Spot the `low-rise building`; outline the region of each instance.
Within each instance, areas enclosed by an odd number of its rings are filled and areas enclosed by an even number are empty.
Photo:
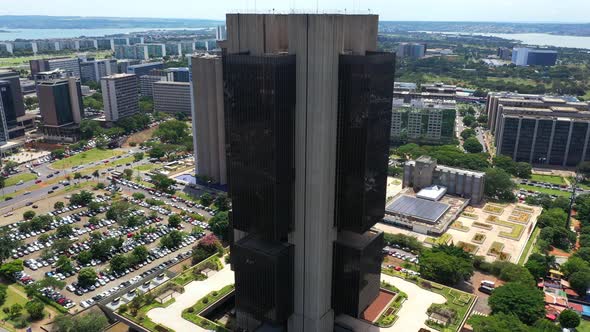
[[[184,82],[178,82],[158,81],[153,83],[154,110],[160,112],[170,113],[174,114],[179,113],[183,113],[188,116],[191,116],[191,90],[190,83]]]

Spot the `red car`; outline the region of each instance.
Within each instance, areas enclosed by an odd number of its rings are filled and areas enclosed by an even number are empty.
[[[43,181],[39,179],[40,180],[36,180],[35,183],[36,184],[40,183]]]
[[[397,271],[401,271],[402,269],[402,267],[400,266],[396,266],[394,269]]]

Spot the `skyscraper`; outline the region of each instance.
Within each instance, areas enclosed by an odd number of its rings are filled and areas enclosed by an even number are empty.
[[[16,71],[10,70],[0,70],[0,87],[2,95],[2,102],[8,130],[9,134],[9,138],[13,139],[14,138],[25,136],[25,131],[24,127],[18,125],[18,118],[25,115],[25,111],[23,97],[20,82],[19,75]]]
[[[228,183],[232,204],[231,223],[233,227],[232,266],[235,272],[237,321],[240,327],[252,331],[262,324],[290,331],[332,331],[336,314],[359,316],[378,295],[382,240],[382,233],[371,228],[384,214],[386,176],[395,54],[376,52],[378,16],[374,15],[298,15],[227,14],[227,40],[220,43],[223,53],[223,81]]]
[[[116,74],[114,75],[106,76],[101,79],[101,88],[103,96],[104,111],[106,120],[111,122],[115,122],[123,118],[130,116],[139,112],[139,102],[137,76],[133,74]]]
[[[61,57],[63,58],[42,59],[30,60],[30,67],[32,76],[40,72],[56,70],[57,69],[61,69],[65,71],[70,71],[75,77],[80,77],[80,60],[77,58],[73,58]]]
[[[43,123],[42,124],[42,129],[45,139],[50,141],[69,142],[76,141],[79,137],[79,123],[81,122],[83,107],[80,80],[74,77],[57,79],[40,82],[37,87],[37,92],[39,99],[39,106]]]

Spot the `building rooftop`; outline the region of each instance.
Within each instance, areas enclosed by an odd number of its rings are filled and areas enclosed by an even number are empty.
[[[102,79],[115,79],[129,77],[136,76],[135,74],[121,73],[117,73],[119,74],[114,74],[106,76],[103,76]]]
[[[190,83],[188,82],[169,81],[168,81],[156,81],[158,82],[154,82],[154,84],[163,85],[168,85],[185,86],[190,86]]]
[[[403,195],[386,206],[386,211],[392,214],[399,214],[417,218],[432,223],[436,223],[441,217],[450,207],[448,204],[428,200],[405,195]]]
[[[417,198],[427,199],[428,200],[437,201],[444,196],[447,191],[447,188],[443,186],[436,185],[432,185],[432,186],[427,187],[420,190],[416,195]]]
[[[158,65],[163,65],[163,62],[150,62],[146,63],[133,65],[131,65],[126,68],[131,69],[145,67],[149,66]]]

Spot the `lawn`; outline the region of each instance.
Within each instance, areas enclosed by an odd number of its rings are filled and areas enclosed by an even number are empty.
[[[569,192],[553,189],[544,188],[527,185],[525,185],[519,184],[519,188],[522,189],[526,190],[530,190],[534,192],[538,192],[547,194],[565,197],[570,197],[570,193]]]
[[[519,265],[523,265],[526,263],[526,259],[531,248],[536,239],[540,233],[541,229],[540,227],[535,227],[534,231],[532,233],[527,242],[520,258],[519,259],[518,263]]]
[[[441,237],[435,238],[431,237],[427,237],[424,242],[429,244],[434,245],[446,244],[452,239],[452,235],[447,233],[445,233],[440,236]]]
[[[147,164],[140,165],[133,167],[133,169],[140,171],[147,172],[160,167],[160,165],[151,163]]]
[[[510,228],[510,232],[501,231],[499,234],[501,237],[505,237],[516,240],[519,240],[524,230],[524,226],[521,224],[501,220],[494,216],[489,216],[486,222],[493,224],[505,227]]]
[[[582,319],[580,322],[580,324],[576,329],[577,332],[590,332],[590,321],[589,321]]]
[[[22,65],[28,66],[30,60],[46,58],[52,58],[58,56],[68,57],[72,57],[76,55],[73,51],[72,53],[62,54],[57,55],[53,54],[46,54],[34,56],[12,57],[8,57],[0,58],[0,67],[12,67]],[[89,52],[88,56],[93,56],[102,59],[107,55],[111,55],[113,51],[99,51],[95,52]]]
[[[559,185],[565,185],[566,183],[562,176],[549,175],[533,174],[532,173],[531,180],[534,181],[541,182]]]
[[[32,173],[21,173],[10,177],[6,179],[5,184],[6,187],[12,186],[17,184],[20,180],[21,181],[25,182],[37,179],[37,175],[36,175]]]
[[[155,323],[147,316],[147,312],[155,308],[165,308],[175,302],[175,298],[173,298],[162,304],[158,302],[154,302],[146,306],[141,307],[138,311],[137,316],[132,316],[129,312],[121,313],[120,314],[129,319],[135,322],[140,324],[145,328],[151,331],[160,332],[168,331],[169,332],[174,332],[174,330],[167,328]]]
[[[98,161],[116,156],[122,154],[123,152],[115,150],[103,150],[95,148],[75,155],[71,157],[62,159],[50,164],[51,167],[55,169],[64,169],[73,167]]]
[[[230,330],[226,328],[199,315],[199,313],[215,302],[231,292],[234,288],[234,285],[229,285],[224,287],[220,290],[211,292],[207,295],[198,301],[191,307],[182,311],[182,318],[183,318],[203,328],[210,330],[222,332],[228,331],[229,332]]]

